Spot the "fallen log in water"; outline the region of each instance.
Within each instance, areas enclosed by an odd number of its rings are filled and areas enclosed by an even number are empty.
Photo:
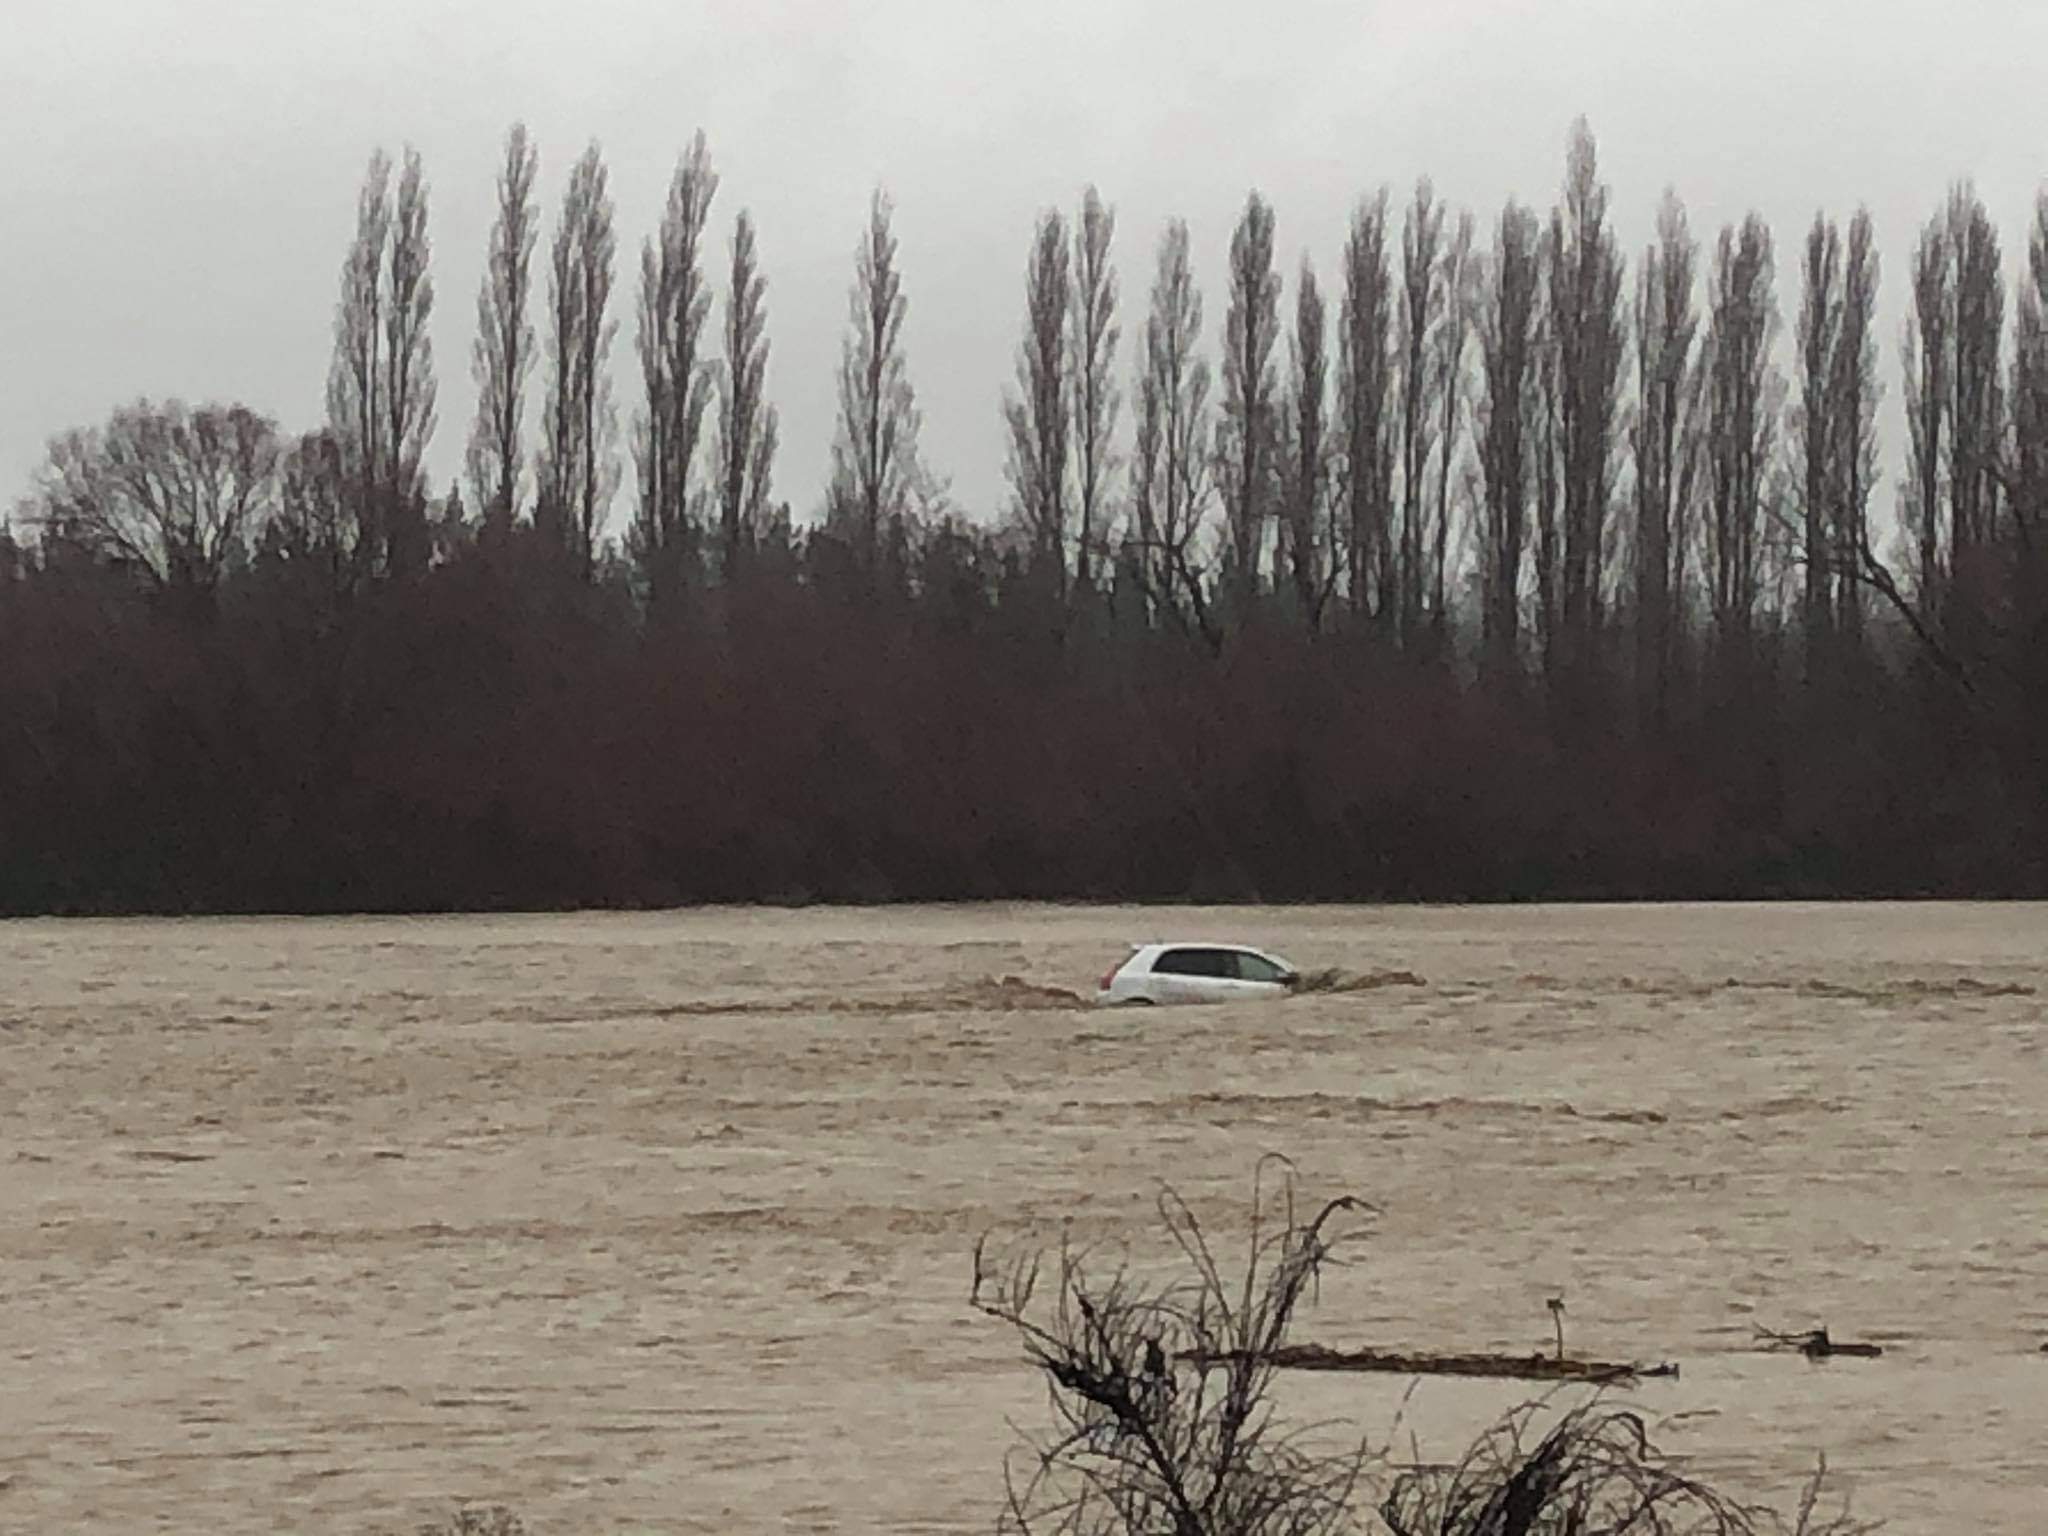
[[[1312,1344],[1282,1346],[1267,1356],[1272,1364],[1283,1369],[1502,1378],[1547,1381],[1572,1381],[1604,1384],[1630,1382],[1640,1378],[1674,1378],[1680,1373],[1676,1363],[1648,1365],[1597,1361],[1547,1355],[1424,1353],[1371,1350],[1339,1350]],[[1181,1359],[1200,1368],[1229,1363],[1236,1357],[1228,1355],[1184,1355]]]
[[[1774,1330],[1758,1329],[1757,1334],[1766,1350],[1797,1350],[1810,1360],[1838,1357],[1859,1358],[1879,1358],[1883,1353],[1881,1346],[1865,1343],[1832,1341],[1825,1326],[1800,1333],[1779,1332]]]

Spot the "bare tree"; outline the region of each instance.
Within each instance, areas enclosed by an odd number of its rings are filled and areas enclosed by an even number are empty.
[[[1005,391],[1002,407],[1010,441],[1007,470],[1038,569],[1062,593],[1066,582],[1069,529],[1067,494],[1070,425],[1068,333],[1069,311],[1073,301],[1066,222],[1060,213],[1051,209],[1039,219],[1027,265],[1025,288],[1025,333],[1017,358],[1017,392]]]
[[[1978,551],[1994,542],[1999,518],[1998,458],[2003,434],[2004,397],[2001,361],[2004,291],[1998,234],[1974,188],[1966,183],[1952,190],[1947,215],[1947,236],[1954,287],[1950,492],[1951,502],[1949,525],[1952,573],[1971,571]]]
[[[701,130],[676,166],[658,238],[643,245],[638,348],[647,404],[635,427],[635,454],[641,488],[629,546],[651,603],[659,610],[677,601],[686,583],[685,571],[698,538],[700,494],[696,475],[706,412],[714,395],[716,367],[703,338],[713,301],[702,267],[701,249],[718,183]]]
[[[1484,511],[1481,533],[1482,656],[1489,672],[1497,678],[1511,677],[1518,669],[1520,594],[1525,554],[1533,454],[1531,438],[1538,410],[1535,375],[1540,367],[1537,330],[1540,275],[1539,229],[1534,215],[1511,199],[1502,212],[1486,273],[1479,327],[1485,389],[1479,408]]]
[[[2011,408],[2013,483],[2010,499],[2013,530],[2022,547],[2034,547],[2048,525],[2048,191],[2037,195],[2028,243],[2026,275],[2018,290],[2012,371]]]
[[[1199,539],[1210,494],[1210,366],[1201,353],[1202,299],[1193,279],[1186,223],[1175,219],[1161,238],[1146,330],[1138,412],[1134,512],[1141,578],[1155,608],[1176,625],[1193,625],[1211,639],[1202,578]]]
[[[327,387],[328,426],[338,448],[359,545],[351,556],[373,561],[382,542],[380,507],[387,476],[385,329],[386,290],[384,260],[392,222],[391,161],[381,149],[373,154],[359,195],[355,236],[344,262],[334,328],[334,349]]]
[[[283,450],[280,461],[277,506],[261,532],[259,549],[278,565],[309,574],[309,586],[320,601],[330,607],[344,597],[353,579],[356,527],[340,447],[330,429],[306,433]]]
[[[1006,1464],[1008,1499],[1001,1526],[1022,1536],[1039,1531],[1108,1536],[1147,1530],[1190,1536],[1334,1536],[1351,1528],[1351,1501],[1364,1466],[1363,1452],[1314,1454],[1279,1429],[1271,1407],[1277,1352],[1340,1239],[1339,1222],[1361,1204],[1344,1196],[1311,1211],[1298,1209],[1290,1171],[1275,1189],[1255,1183],[1248,1255],[1241,1272],[1227,1273],[1192,1211],[1170,1189],[1159,1197],[1159,1217],[1186,1268],[1184,1278],[1148,1285],[1126,1265],[1106,1265],[1064,1243],[1053,1256],[1025,1252],[1000,1266],[977,1244],[971,1300],[977,1310],[1015,1331],[1028,1360],[1045,1374],[1056,1423],[1051,1436],[1027,1442],[1023,1470]]]
[[[650,239],[642,245],[635,348],[640,364],[645,408],[636,414],[631,427],[632,453],[639,480],[639,493],[626,546],[651,611],[666,612],[679,594],[680,558],[685,532],[680,509],[668,483],[672,455],[668,435],[676,411],[668,371],[674,319],[674,280],[661,252]]]
[[[1739,658],[1745,656],[1753,634],[1761,570],[1764,504],[1775,439],[1775,373],[1769,361],[1779,319],[1773,293],[1772,237],[1760,217],[1751,213],[1739,228],[1724,227],[1716,251],[1709,327],[1711,498],[1708,544],[1712,574],[1711,607],[1717,638]]]
[[[1345,253],[1345,286],[1341,311],[1338,391],[1344,467],[1342,525],[1345,533],[1348,593],[1354,616],[1375,615],[1383,625],[1391,625],[1396,613],[1392,478],[1393,385],[1391,347],[1394,302],[1389,268],[1387,200],[1383,190],[1355,209]]]
[[[1446,586],[1452,524],[1451,489],[1452,470],[1460,439],[1466,375],[1465,361],[1473,315],[1473,222],[1469,212],[1462,211],[1440,259],[1442,303],[1432,347],[1432,363],[1439,416],[1436,496],[1427,555],[1427,589],[1432,643],[1439,651],[1446,645],[1449,617]]]
[[[1336,551],[1328,532],[1326,501],[1327,481],[1328,313],[1310,260],[1304,255],[1297,287],[1296,323],[1290,346],[1290,386],[1285,403],[1284,502],[1277,582],[1283,574],[1292,579],[1294,602],[1300,620],[1312,633],[1320,627],[1324,603],[1336,570]]]
[[[1838,398],[1835,378],[1842,320],[1840,230],[1823,215],[1816,215],[1805,244],[1798,335],[1800,399],[1792,422],[1800,470],[1802,501],[1801,536],[1804,574],[1802,615],[1808,676],[1817,672],[1834,627],[1832,572],[1832,509],[1839,479],[1835,456],[1841,446],[1841,434],[1832,416]]]
[[[2048,542],[2048,193],[2037,197],[2027,251],[2026,275],[2019,285],[2011,402],[2012,448],[2006,494],[2010,523],[2001,536],[2007,554],[2009,633],[2018,641],[2012,648],[2013,675],[2019,697],[2041,698],[2048,676]],[[2040,768],[2048,763],[2048,729],[2043,728],[2044,711],[2023,706],[2014,712],[2033,723],[2032,737],[2012,753],[2014,758],[2036,764],[2035,784],[2048,787]]]
[[[377,456],[385,471],[378,525],[382,541],[381,564],[386,573],[402,576],[423,569],[431,554],[426,527],[426,487],[420,465],[436,424],[437,385],[430,328],[434,299],[428,219],[428,196],[420,154],[408,148],[398,184],[390,229],[385,319],[384,446]]]
[[[283,450],[273,422],[239,405],[193,408],[174,401],[159,405],[145,400],[117,410],[103,428],[69,432],[53,440],[29,505],[29,520],[47,538],[139,576],[153,588],[205,609],[229,565],[247,553],[250,539],[274,512]]]
[[[1598,178],[1595,142],[1583,118],[1571,131],[1563,204],[1553,212],[1547,252],[1550,333],[1555,350],[1556,424],[1561,500],[1558,620],[1562,662],[1576,674],[1594,665],[1601,630],[1616,407],[1624,343],[1620,295],[1623,267],[1607,217],[1608,191]]]
[[[1668,675],[1675,679],[1679,666],[1679,651],[1688,634],[1688,616],[1704,605],[1703,580],[1694,570],[1703,543],[1704,502],[1711,473],[1710,413],[1711,361],[1702,342],[1680,408],[1670,544],[1670,574],[1667,584],[1671,607]]]
[[[765,279],[759,271],[754,228],[750,214],[742,210],[735,224],[725,322],[725,365],[721,373],[718,461],[720,468],[721,545],[724,568],[728,576],[757,537],[766,512],[778,435],[777,409],[766,400],[766,373],[769,350],[765,313]]]
[[[550,362],[547,438],[541,460],[537,527],[566,554],[584,581],[594,580],[601,529],[620,474],[615,454],[617,428],[607,363],[617,324],[609,315],[616,249],[613,206],[600,148],[593,143],[575,165],[564,198],[552,255]]]
[[[477,305],[477,334],[472,353],[472,376],[480,394],[468,450],[468,469],[475,498],[484,511],[485,528],[501,538],[518,516],[524,459],[521,437],[525,384],[535,353],[535,334],[527,317],[533,252],[539,227],[534,192],[539,158],[523,124],[516,124],[508,133],[497,183],[498,208]]]
[[[1879,592],[1907,623],[1937,669],[1970,695],[1982,698],[1987,642],[1996,642],[2003,624],[1995,615],[2006,578],[2000,507],[2009,487],[2018,492],[2015,528],[2024,532],[2025,475],[2000,461],[2007,405],[1999,365],[2004,295],[1996,233],[1975,191],[1965,182],[1953,188],[1944,211],[1925,226],[1915,252],[1913,310],[1903,346],[1911,458],[1902,511],[1918,566],[1909,595],[1864,538],[1855,565],[1856,577]],[[2032,346],[2023,295],[2018,347]]]
[[[1068,354],[1072,377],[1069,396],[1072,412],[1070,443],[1077,476],[1076,575],[1083,588],[1092,586],[1094,557],[1107,534],[1109,483],[1116,464],[1112,443],[1121,402],[1114,371],[1121,331],[1117,322],[1118,280],[1110,255],[1116,218],[1092,186],[1087,189],[1074,235],[1071,329]]]
[[[1682,203],[1668,189],[1659,208],[1656,241],[1647,249],[1638,282],[1636,323],[1638,356],[1638,403],[1634,427],[1636,522],[1633,544],[1637,688],[1644,724],[1660,727],[1667,715],[1674,646],[1683,600],[1683,560],[1687,541],[1684,456],[1689,381],[1694,373],[1693,349],[1698,323],[1695,298],[1697,250]]]
[[[1231,302],[1226,320],[1223,369],[1224,403],[1218,434],[1218,459],[1226,522],[1225,586],[1231,594],[1233,617],[1240,624],[1248,617],[1259,590],[1264,525],[1272,502],[1277,391],[1272,355],[1278,337],[1280,280],[1274,268],[1274,215],[1262,195],[1252,192],[1234,233],[1230,253]]]
[[[839,424],[833,451],[832,517],[850,527],[856,552],[865,567],[873,570],[886,526],[907,516],[926,483],[917,443],[921,420],[901,343],[906,307],[889,199],[878,189],[871,199],[868,226],[856,253],[856,277],[848,298],[851,328],[844,342],[839,377]]]
[[[1533,616],[1541,672],[1555,693],[1563,647],[1561,639],[1562,489],[1565,476],[1561,368],[1555,336],[1546,318],[1539,331],[1538,365],[1535,375],[1536,411],[1534,496],[1535,538],[1530,552],[1534,593]]]
[[[1869,210],[1859,209],[1849,227],[1844,263],[1830,415],[1837,440],[1830,459],[1836,478],[1830,530],[1835,578],[1832,605],[1846,650],[1851,656],[1860,650],[1863,630],[1862,584],[1858,576],[1862,551],[1868,547],[1867,500],[1877,474],[1875,411],[1881,393],[1876,372],[1875,310],[1879,271]]]
[[[1872,337],[1878,267],[1867,213],[1860,212],[1851,227],[1844,273],[1844,303],[1838,377],[1842,400],[1834,412],[1842,432],[1843,493],[1838,513],[1837,559],[1845,633],[1861,633],[1860,589],[1874,590],[1908,627],[1936,671],[1970,698],[1980,695],[1974,671],[1947,636],[1952,539],[1944,517],[1944,495],[1952,490],[1957,269],[1950,239],[1951,222],[1938,215],[1920,231],[1911,265],[1912,311],[1903,330],[1901,356],[1908,438],[1907,472],[1900,494],[1900,520],[1915,570],[1903,584],[1873,546],[1866,519],[1865,492],[1875,475],[1875,445],[1870,421],[1878,397]],[[1968,196],[1951,198],[1950,213],[1970,204]]]
[[[1445,308],[1440,260],[1444,211],[1435,201],[1431,182],[1425,177],[1418,182],[1403,231],[1399,334],[1402,357],[1401,386],[1402,495],[1399,540],[1398,631],[1405,647],[1415,645],[1424,618],[1426,551],[1432,542],[1427,533],[1429,506],[1427,492],[1437,424],[1435,406],[1439,383],[1427,346]]]
[[[1936,627],[1945,586],[1947,546],[1942,523],[1946,430],[1951,420],[1954,283],[1951,253],[1940,218],[1924,227],[1916,247],[1913,269],[1913,313],[1902,344],[1911,467],[1904,516],[1917,550],[1916,584],[1918,601]]]

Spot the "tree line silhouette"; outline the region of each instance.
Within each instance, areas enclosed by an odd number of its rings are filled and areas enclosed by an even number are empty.
[[[767,899],[1720,897],[1748,895],[2043,894],[2048,872],[2048,196],[2036,206],[2010,323],[1998,230],[1968,183],[1956,186],[1914,244],[1899,379],[1908,434],[1894,520],[1879,503],[1879,260],[1868,215],[1816,218],[1799,245],[1788,328],[1772,231],[1753,214],[1703,246],[1672,193],[1630,275],[1583,122],[1548,213],[1510,201],[1484,231],[1421,181],[1398,215],[1383,190],[1359,202],[1326,291],[1304,256],[1285,308],[1273,208],[1254,191],[1231,238],[1222,325],[1211,337],[1184,222],[1160,233],[1142,313],[1125,316],[1114,210],[1093,190],[1031,232],[1014,384],[1001,392],[1009,502],[968,517],[923,456],[891,203],[878,191],[856,249],[829,482],[800,518],[776,488],[766,285],[745,211],[716,262],[716,176],[701,133],[685,151],[640,262],[629,417],[612,391],[621,313],[616,215],[596,145],[575,162],[544,254],[535,147],[523,127],[507,135],[470,359],[478,399],[462,482],[434,495],[421,467],[438,422],[429,190],[419,156],[373,157],[342,269],[324,425],[295,437],[249,405],[139,401],[59,438],[0,538],[0,911],[452,909]]]

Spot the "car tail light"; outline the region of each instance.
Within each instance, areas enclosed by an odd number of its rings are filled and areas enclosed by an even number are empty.
[[[1099,984],[1099,991],[1109,991],[1118,973],[1123,968],[1119,965],[1113,967],[1103,975]]]

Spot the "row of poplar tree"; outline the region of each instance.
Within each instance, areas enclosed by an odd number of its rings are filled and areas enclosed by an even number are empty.
[[[470,365],[478,393],[461,484],[432,495],[422,468],[438,421],[428,185],[418,155],[372,160],[342,276],[324,426],[294,437],[248,406],[137,403],[56,440],[0,551],[0,823],[15,851],[1,904],[413,905],[772,894],[1488,894],[2039,889],[2048,865],[2048,200],[2038,206],[2014,292],[1991,217],[1966,183],[1953,190],[1911,251],[1897,487],[1880,484],[1879,258],[1868,213],[1812,221],[1784,287],[1772,231],[1753,214],[1702,243],[1668,194],[1646,250],[1625,260],[1589,132],[1577,125],[1554,207],[1507,204],[1485,229],[1420,183],[1400,210],[1381,192],[1358,204],[1328,283],[1306,258],[1283,291],[1272,207],[1252,193],[1231,238],[1221,327],[1210,328],[1184,223],[1160,233],[1142,315],[1125,319],[1114,212],[1093,189],[1031,231],[1014,379],[1001,393],[1010,498],[993,516],[961,517],[923,456],[891,205],[877,193],[855,255],[829,483],[799,518],[776,488],[766,295],[751,218],[713,230],[717,178],[701,134],[679,160],[656,234],[642,245],[630,347],[639,389],[620,411],[620,241],[600,151],[577,160],[550,232],[536,197],[537,151],[522,127],[506,137]]]
[[[1261,608],[1314,628],[1361,623],[1405,648],[1443,648],[1459,615],[1487,667],[1564,672],[1622,646],[1644,699],[1661,701],[1690,631],[1737,650],[1795,619],[1809,659],[1861,641],[1873,589],[1952,667],[1965,610],[2011,598],[2000,554],[2031,542],[2048,473],[2048,210],[2037,215],[2007,363],[1999,236],[1980,200],[1959,186],[1914,249],[1903,386],[1910,441],[1892,561],[1875,546],[1878,261],[1869,216],[1815,220],[1798,251],[1798,305],[1786,348],[1771,230],[1755,214],[1721,230],[1707,256],[1669,193],[1630,284],[1588,131],[1575,128],[1562,195],[1547,218],[1511,199],[1484,240],[1422,181],[1397,222],[1382,191],[1354,211],[1331,300],[1305,256],[1284,315],[1273,209],[1254,192],[1231,239],[1219,365],[1211,362],[1187,227],[1176,220],[1159,239],[1125,435],[1115,215],[1090,188],[1076,220],[1046,212],[1029,245],[1015,385],[1004,392],[1011,543],[1067,598],[1119,582],[1154,618],[1217,639]],[[623,540],[605,537],[623,474],[612,352],[620,328],[616,215],[595,145],[573,167],[545,257],[545,305],[536,304],[538,151],[521,126],[507,136],[477,316],[466,479],[476,532],[528,527],[593,582],[616,552],[654,608],[733,567],[789,507],[771,501],[778,415],[768,398],[765,288],[751,216],[736,217],[717,317],[707,255],[717,178],[700,134],[677,165],[657,234],[642,247],[634,337],[641,399],[625,428],[636,481]],[[261,543],[350,584],[425,568],[461,539],[463,491],[431,497],[421,468],[437,420],[428,188],[416,153],[395,169],[380,152],[369,170],[341,283],[325,428],[291,441],[247,408],[138,405],[56,441],[22,519],[36,535],[128,563],[164,586],[208,588]],[[931,524],[947,509],[918,445],[919,412],[902,338],[907,299],[887,200],[878,193],[858,249],[823,525],[873,556],[890,526]]]

